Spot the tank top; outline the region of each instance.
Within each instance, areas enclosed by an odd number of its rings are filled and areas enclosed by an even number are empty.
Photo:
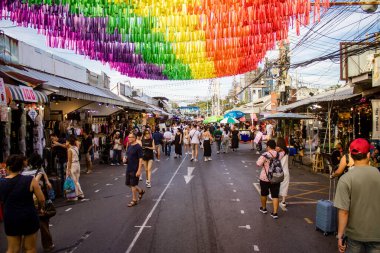
[[[152,149],[149,149],[149,147],[152,147],[153,143],[153,139],[142,139],[143,156],[143,160],[153,160],[153,154],[154,154]]]

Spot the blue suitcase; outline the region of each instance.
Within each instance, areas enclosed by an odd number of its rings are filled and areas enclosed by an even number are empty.
[[[326,236],[330,233],[335,233],[337,230],[337,211],[336,207],[333,206],[333,202],[329,200],[320,200],[317,202],[316,219],[316,229],[318,229],[322,231]]]
[[[320,200],[317,202],[316,213],[316,230],[321,230],[325,236],[326,236],[331,233],[335,234],[337,231],[337,209],[333,204],[331,200],[331,180],[330,178],[329,196],[329,200]],[[333,193],[335,190],[335,179],[334,182],[334,188]],[[332,195],[334,196],[334,192]]]

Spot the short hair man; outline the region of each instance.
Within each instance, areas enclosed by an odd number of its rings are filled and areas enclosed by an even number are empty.
[[[84,139],[83,140],[83,145],[85,154],[87,171],[85,172],[88,174],[92,173],[93,169],[92,160],[92,158],[94,154],[94,148],[92,137],[87,131],[84,131],[83,134]]]
[[[369,253],[376,252],[380,252],[380,231],[379,227],[380,221],[380,173],[378,169],[369,165],[370,155],[370,145],[367,140],[360,138],[353,141],[350,146],[350,154],[354,161],[354,167],[348,172],[341,177],[338,183],[334,204],[339,209],[338,214],[338,248],[340,252],[357,253],[364,252]],[[343,245],[343,238],[344,232],[347,237],[347,245]]]

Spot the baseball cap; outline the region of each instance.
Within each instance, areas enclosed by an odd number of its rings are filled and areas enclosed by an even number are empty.
[[[360,138],[356,139],[350,144],[350,153],[355,155],[356,154],[366,154],[370,152],[370,146],[369,142],[366,139]]]

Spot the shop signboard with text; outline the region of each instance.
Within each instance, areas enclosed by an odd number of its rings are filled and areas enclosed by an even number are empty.
[[[38,102],[37,99],[37,97],[33,89],[33,88],[28,87],[24,86],[19,86],[21,90],[23,98],[25,102]]]
[[[380,116],[380,99],[374,99],[370,102],[372,102],[372,114],[373,114],[372,139],[376,140],[380,140],[380,124],[379,120]]]

